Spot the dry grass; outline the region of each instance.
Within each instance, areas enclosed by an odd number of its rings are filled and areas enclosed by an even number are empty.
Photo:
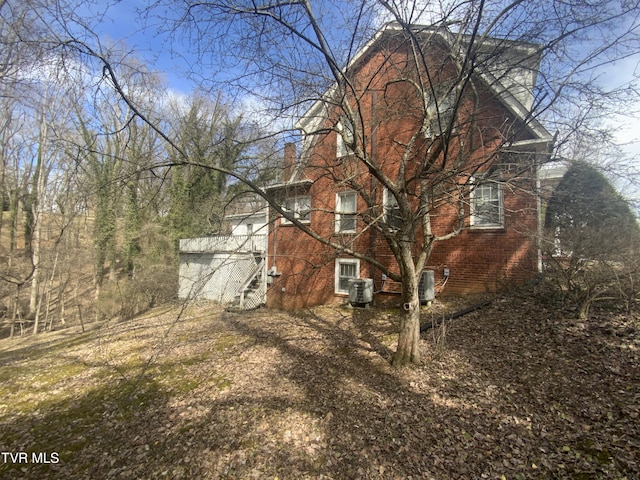
[[[177,320],[179,309],[157,310],[131,321],[97,324],[85,335],[70,330],[0,343],[0,452],[57,452],[60,462],[46,465],[0,463],[1,478],[172,478],[432,478],[436,479],[505,478],[630,479],[639,477],[640,426],[639,330],[637,320],[612,312],[601,312],[599,317],[581,323],[529,298],[506,297],[496,300],[491,306],[447,323],[446,344],[435,350],[436,335],[424,334],[424,364],[396,371],[388,365],[395,337],[396,311],[325,307],[293,314],[260,310],[249,313],[228,313],[213,305],[192,306]],[[438,304],[435,311],[456,307]]]

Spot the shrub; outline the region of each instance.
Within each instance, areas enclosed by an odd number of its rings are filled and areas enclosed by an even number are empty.
[[[602,173],[586,163],[576,162],[568,170],[554,192],[547,207],[545,223],[545,237],[547,248],[545,276],[556,289],[563,302],[576,308],[579,317],[587,317],[592,302],[607,299],[623,300],[629,311],[638,299],[640,263],[638,248],[640,241],[640,231],[636,218],[628,204],[614,188]]]

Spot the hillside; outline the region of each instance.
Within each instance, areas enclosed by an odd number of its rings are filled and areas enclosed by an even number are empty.
[[[13,453],[0,462],[0,478],[138,479],[143,478],[307,478],[560,479],[640,479],[640,368],[640,330],[638,320],[615,311],[597,311],[591,320],[579,321],[527,297],[500,297],[487,307],[446,323],[444,328],[424,333],[424,362],[420,367],[396,370],[387,363],[395,340],[395,311],[324,307],[293,315],[262,310],[242,314],[223,311],[215,305],[199,304],[183,311],[165,306],[128,322],[94,324],[84,335],[72,329],[0,342],[0,451]],[[436,311],[456,309],[459,305],[438,303]],[[28,463],[13,463],[22,451]]]

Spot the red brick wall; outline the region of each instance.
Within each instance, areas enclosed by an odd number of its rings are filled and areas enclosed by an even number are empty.
[[[534,194],[512,193],[506,188],[504,192],[505,212],[505,229],[481,230],[465,229],[456,237],[436,244],[427,263],[427,268],[435,271],[436,284],[442,282],[445,267],[449,269],[450,275],[442,294],[467,293],[499,290],[505,287],[524,283],[535,275],[537,267],[537,252],[533,235],[536,228],[536,203]],[[283,225],[277,220],[271,230],[268,266],[276,265],[281,275],[274,277],[268,292],[268,306],[285,309],[295,309],[321,304],[346,301],[344,295],[334,295],[335,256],[351,258],[347,255],[341,255],[290,225]],[[323,210],[334,210],[337,189],[327,178],[320,178],[311,186],[309,193],[312,197],[312,209],[310,226],[320,235],[350,246],[356,251],[375,256],[377,261],[389,266],[393,272],[399,273],[399,269],[384,238],[374,233],[361,235],[354,243],[352,234],[336,235],[334,215]],[[381,271],[361,261],[360,274],[362,278],[373,278],[377,292],[382,286]],[[389,280],[385,285],[384,292],[399,292],[399,285]]]
[[[533,239],[537,224],[536,201],[529,183],[510,188],[504,187],[505,224],[503,229],[491,230],[466,229],[455,238],[436,244],[426,266],[434,270],[437,284],[442,281],[444,268],[448,268],[451,274],[442,293],[464,293],[496,290],[509,285],[526,282],[537,269],[537,253]],[[345,296],[334,295],[335,257],[350,257],[339,253],[295,228],[275,220],[270,231],[268,267],[276,266],[280,275],[274,277],[267,294],[268,307],[290,309],[346,300]],[[415,106],[416,96],[401,83],[391,83],[393,88],[384,88],[385,84],[402,70],[405,56],[397,49],[392,58],[379,53],[368,58],[359,75],[368,87],[359,105],[360,113],[365,120],[361,131],[366,144],[387,175],[394,175],[402,152],[396,141],[406,141],[419,126],[420,110]],[[364,224],[360,222],[357,235],[335,234],[335,211],[336,193],[348,189],[336,183],[345,174],[353,175],[382,206],[382,188],[358,163],[336,160],[336,133],[328,133],[318,140],[306,164],[305,177],[314,181],[306,193],[312,197],[311,227],[318,235],[372,257],[398,274],[398,267],[384,238],[372,229],[362,234]],[[493,125],[517,125],[500,104],[479,87],[479,97],[465,98],[460,115],[473,114],[473,121],[461,122],[460,131],[461,138],[467,133],[477,147],[472,153],[460,151],[468,162],[477,166],[480,172],[487,169],[500,133]],[[455,210],[445,204],[432,212],[432,227],[436,235],[447,234],[455,223]],[[373,278],[376,291],[382,288],[381,271],[361,261],[359,274],[363,278]],[[389,280],[384,286],[383,292],[398,292],[399,285]],[[419,166],[423,150],[417,148],[415,165]],[[339,116],[337,112],[334,118],[326,122],[330,129]],[[479,102],[483,104],[481,117],[474,106]],[[449,159],[456,158],[457,151],[449,151]],[[363,199],[358,197],[359,209],[364,207]],[[417,182],[413,186],[418,193],[420,186]],[[418,229],[418,242],[423,237]]]

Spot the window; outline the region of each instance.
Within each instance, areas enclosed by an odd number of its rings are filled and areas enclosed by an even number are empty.
[[[310,223],[311,203],[311,198],[308,196],[302,196],[298,197],[292,197],[285,199],[283,206],[284,210],[290,213],[301,222],[306,223]],[[289,220],[283,217],[281,222],[284,224],[292,224]]]
[[[388,226],[392,229],[399,229],[402,227],[403,221],[402,217],[400,213],[398,203],[396,198],[389,190],[385,188],[383,194],[384,215],[385,215],[384,219]]]
[[[340,258],[336,260],[335,267],[335,293],[342,294],[349,294],[349,282],[350,280],[359,278],[360,274],[360,264],[358,259],[350,259]]]
[[[477,184],[471,193],[471,226],[475,228],[502,228],[504,225],[504,214],[503,193],[502,184],[495,181],[488,180]]]
[[[311,199],[308,195],[303,197],[298,197],[297,200],[296,210],[296,214],[301,222],[310,222],[311,206]]]
[[[354,233],[356,229],[357,196],[356,192],[350,191],[345,192],[338,192],[336,199],[336,232],[343,233]]]
[[[446,132],[453,119],[455,112],[455,106],[457,98],[457,94],[455,89],[447,93],[444,88],[438,88],[434,91],[437,98],[432,98],[429,107],[428,112],[430,116],[430,136],[439,136]],[[436,105],[436,99],[438,103]]]
[[[246,234],[248,235],[252,235],[253,233],[253,224],[248,223],[247,225],[246,223]]]
[[[354,133],[354,129],[353,125],[346,116],[342,116],[336,126],[337,133],[336,144],[336,155],[338,158],[346,156],[352,153],[351,145],[353,145],[355,136]]]

